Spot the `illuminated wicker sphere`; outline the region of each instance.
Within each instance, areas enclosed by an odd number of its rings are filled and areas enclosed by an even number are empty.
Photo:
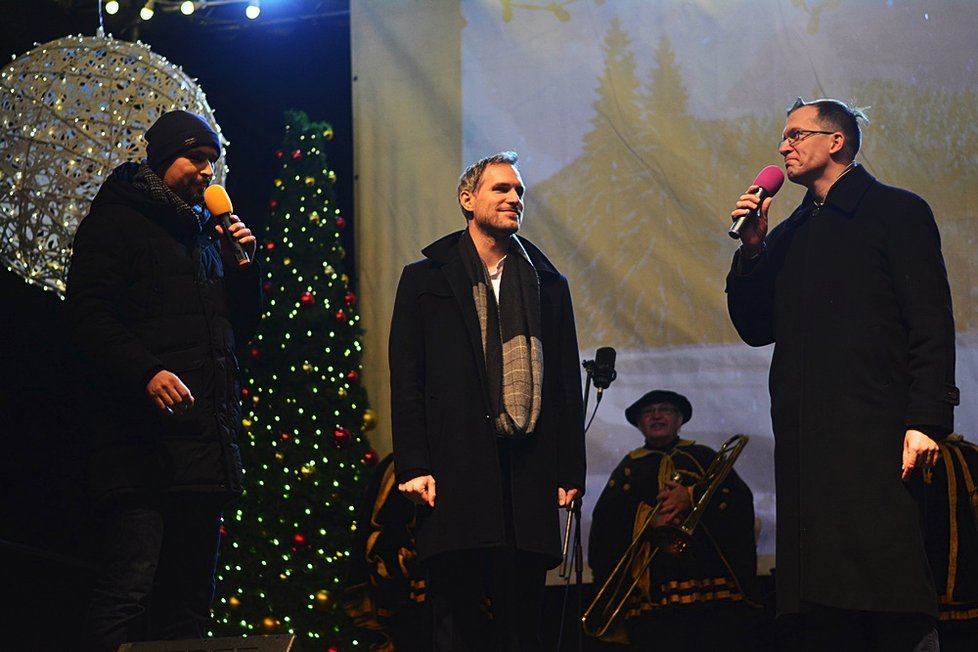
[[[69,36],[39,46],[15,58],[0,73],[0,254],[6,267],[30,282],[63,294],[72,237],[102,182],[116,166],[128,160],[138,161],[145,158],[144,132],[167,110],[184,109],[203,115],[220,136],[220,129],[201,89],[192,78],[145,45],[102,37]],[[222,159],[215,172],[216,181],[223,182],[225,171]]]

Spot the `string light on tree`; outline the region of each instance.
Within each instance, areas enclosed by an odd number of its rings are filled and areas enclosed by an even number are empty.
[[[324,146],[333,131],[326,124],[310,122],[302,112],[287,112],[285,142],[275,157],[281,167],[272,184],[272,212],[260,261],[266,277],[261,287],[266,299],[261,329],[253,347],[260,355],[245,356],[243,373],[250,402],[244,401],[242,455],[247,474],[245,492],[230,519],[219,571],[216,622],[222,636],[249,633],[292,633],[304,638],[302,648],[311,652],[354,652],[361,634],[347,618],[340,601],[357,526],[354,507],[361,500],[368,474],[378,458],[364,435],[373,419],[362,383],[360,332],[356,298],[337,243],[336,207]]]

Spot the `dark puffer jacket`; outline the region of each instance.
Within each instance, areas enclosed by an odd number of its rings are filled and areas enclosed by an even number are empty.
[[[224,270],[218,241],[202,230],[199,221],[141,193],[131,182],[138,166],[131,162],[118,167],[100,189],[76,234],[67,287],[67,313],[83,366],[82,411],[91,447],[93,491],[98,498],[142,490],[222,493],[232,496],[242,492],[242,469],[237,441],[241,417],[238,371],[234,349],[252,337],[260,317],[261,292],[257,266]],[[177,375],[190,390],[196,402],[187,413],[175,416],[156,409],[145,392],[148,381],[158,372],[165,369]]]

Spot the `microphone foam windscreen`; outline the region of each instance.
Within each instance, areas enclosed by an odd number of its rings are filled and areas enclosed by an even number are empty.
[[[226,190],[222,186],[214,184],[207,187],[204,192],[204,201],[209,212],[214,215],[220,215],[233,212],[232,204],[229,196]]]
[[[760,171],[752,184],[763,188],[768,196],[773,196],[779,191],[784,181],[784,174],[778,166],[770,165]]]

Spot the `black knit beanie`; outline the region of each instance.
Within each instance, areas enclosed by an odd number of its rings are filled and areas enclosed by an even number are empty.
[[[154,171],[161,175],[173,160],[181,153],[199,146],[206,145],[215,148],[219,156],[222,150],[219,137],[202,116],[182,110],[176,110],[162,114],[144,135],[147,141],[147,162]]]

